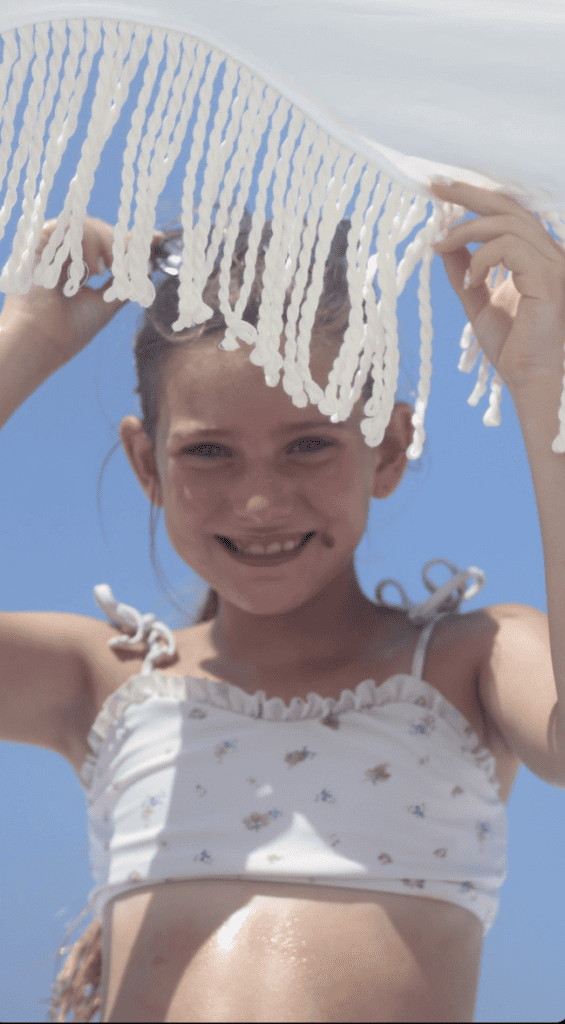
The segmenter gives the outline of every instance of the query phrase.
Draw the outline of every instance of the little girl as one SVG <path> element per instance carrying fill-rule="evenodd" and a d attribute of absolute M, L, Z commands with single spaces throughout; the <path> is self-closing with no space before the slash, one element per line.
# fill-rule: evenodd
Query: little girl
<path fill-rule="evenodd" d="M 151 265 L 167 274 L 136 338 L 135 352 L 142 417 L 126 416 L 121 425 L 121 443 L 151 505 L 163 509 L 169 538 L 178 555 L 211 587 L 195 624 L 178 632 L 116 599 L 107 585 L 95 586 L 95 598 L 110 622 L 76 615 L 0 615 L 0 738 L 52 748 L 73 764 L 87 798 L 94 886 L 88 901 L 95 920 L 74 946 L 58 978 L 49 1019 L 120 1021 L 472 1021 L 484 938 L 495 920 L 506 869 L 506 805 L 521 762 L 554 785 L 565 787 L 564 697 L 556 688 L 546 616 L 522 605 L 503 605 L 461 615 L 458 606 L 483 584 L 481 570 L 459 571 L 422 606 L 386 607 L 379 585 L 374 603 L 360 590 L 353 558 L 366 526 L 370 500 L 390 496 L 402 480 L 413 432 L 410 405 L 396 403 L 381 446 L 368 448 L 359 427 L 373 378 L 347 421 L 333 424 L 312 405 L 298 410 L 282 388 L 269 388 L 245 348 L 227 353 L 217 347 L 227 326 L 218 310 L 218 260 L 202 297 L 215 312 L 209 322 L 176 335 L 178 259 L 169 255 L 176 233 L 154 235 Z M 458 184 L 437 193 L 484 216 L 455 226 L 438 249 L 482 345 L 515 397 L 536 483 L 544 541 L 555 556 L 560 534 L 542 502 L 545 465 L 563 466 L 549 445 L 556 421 L 541 421 L 538 380 L 555 418 L 562 377 L 564 253 L 537 222 L 509 198 Z M 88 286 L 65 299 L 60 288 L 7 296 L 0 319 L 0 426 L 51 373 L 80 351 L 122 307 Z M 312 332 L 311 367 L 314 380 L 324 388 L 350 314 L 344 262 L 347 222 L 341 222 L 326 266 L 324 290 Z M 111 264 L 112 227 L 88 217 L 82 240 L 89 273 Z M 231 304 L 241 289 L 250 226 L 245 217 L 231 268 Z M 515 271 L 517 285 L 491 293 L 484 283 L 489 267 L 501 261 Z M 256 325 L 264 263 L 262 246 L 244 320 Z M 515 651 L 526 640 L 537 661 L 536 692 Z M 565 482 L 554 473 L 552 501 L 565 512 Z M 556 614 L 548 621 L 556 658 L 561 650 Z M 489 240 L 471 259 L 464 242 Z M 50 220 L 42 232 L 38 257 L 54 228 Z M 529 351 L 523 321 L 538 331 Z"/>

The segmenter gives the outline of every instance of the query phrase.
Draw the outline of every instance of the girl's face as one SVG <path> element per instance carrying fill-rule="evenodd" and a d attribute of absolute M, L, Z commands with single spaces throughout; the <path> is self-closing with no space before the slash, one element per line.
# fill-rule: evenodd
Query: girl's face
<path fill-rule="evenodd" d="M 371 496 L 385 497 L 397 486 L 406 465 L 404 451 L 412 439 L 411 407 L 398 404 L 385 439 L 378 448 L 368 448 L 360 429 L 364 402 L 361 397 L 348 421 L 335 425 L 312 404 L 297 409 L 280 384 L 272 389 L 265 384 L 263 369 L 252 364 L 245 343 L 235 353 L 218 350 L 218 338 L 173 352 L 163 372 L 155 465 L 149 442 L 137 417 L 126 417 L 121 427 L 122 441 L 144 491 L 164 512 L 168 536 L 177 553 L 224 601 L 254 615 L 283 614 L 299 607 L 353 568 L 353 554 L 365 530 Z M 295 535 L 317 532 L 298 557 L 277 567 L 261 568 L 236 561 L 217 537 L 251 540 L 254 532 L 263 530 Z M 325 387 L 335 355 L 331 349 L 313 346 L 310 364 L 312 375 L 319 387 Z M 334 546 L 325 546 L 321 537 L 330 537 Z"/>

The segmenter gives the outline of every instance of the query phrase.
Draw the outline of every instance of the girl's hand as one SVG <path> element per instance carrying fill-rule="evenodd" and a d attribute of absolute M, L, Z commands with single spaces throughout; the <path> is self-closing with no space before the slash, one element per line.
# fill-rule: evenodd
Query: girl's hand
<path fill-rule="evenodd" d="M 536 217 L 509 196 L 457 182 L 452 185 L 433 182 L 430 190 L 442 201 L 460 205 L 482 216 L 461 223 L 451 228 L 444 240 L 432 246 L 442 257 L 448 278 L 461 301 L 481 348 L 513 395 L 534 383 L 556 380 L 561 384 L 565 371 L 565 250 L 548 233 Z M 491 270 L 501 264 L 511 271 L 511 276 L 494 290 L 485 282 Z M 478 241 L 484 244 L 471 255 L 464 244 Z M 470 288 L 463 288 L 467 269 L 470 273 Z"/>
<path fill-rule="evenodd" d="M 116 300 L 110 303 L 105 302 L 103 296 L 112 283 L 112 277 L 97 290 L 84 284 L 74 296 L 67 298 L 62 293 L 71 261 L 70 256 L 63 264 L 58 286 L 50 290 L 34 284 L 26 295 L 6 295 L 0 318 L 0 326 L 15 330 L 22 326 L 29 337 L 29 329 L 53 350 L 60 365 L 67 362 L 85 347 L 128 301 Z M 112 262 L 113 227 L 99 218 L 86 217 L 83 235 L 83 258 L 92 277 L 100 273 L 99 259 L 107 269 Z M 56 219 L 45 221 L 36 252 L 36 265 L 56 226 Z M 153 243 L 163 236 L 156 232 Z"/>

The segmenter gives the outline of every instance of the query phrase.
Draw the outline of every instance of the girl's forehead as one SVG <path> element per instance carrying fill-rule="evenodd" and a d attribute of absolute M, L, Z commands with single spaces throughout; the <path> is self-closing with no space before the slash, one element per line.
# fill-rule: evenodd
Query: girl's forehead
<path fill-rule="evenodd" d="M 281 372 L 279 382 L 274 388 L 266 384 L 263 368 L 250 363 L 248 352 L 219 353 L 224 359 L 215 361 L 215 352 L 207 363 L 207 358 L 176 360 L 178 366 L 172 366 L 161 399 L 160 418 L 166 435 L 172 439 L 173 435 L 185 436 L 199 431 L 208 433 L 221 432 L 227 437 L 263 435 L 278 439 L 297 429 L 329 428 L 344 436 L 347 428 L 358 427 L 363 414 L 364 400 L 361 396 L 347 420 L 341 425 L 332 424 L 330 418 L 319 411 L 317 405 L 310 401 L 303 407 L 295 406 L 290 395 L 283 389 Z M 318 367 L 318 373 L 312 372 L 312 377 L 320 387 L 326 388 L 328 373 L 326 356 L 326 366 Z M 238 357 L 229 363 L 232 354 Z"/>
<path fill-rule="evenodd" d="M 208 409 L 212 406 L 225 407 L 241 413 L 243 405 L 242 399 L 252 401 L 256 414 L 263 405 L 267 416 L 274 406 L 283 416 L 287 407 L 295 412 L 299 411 L 283 387 L 284 367 L 279 371 L 279 382 L 274 388 L 266 384 L 264 368 L 250 362 L 250 348 L 242 341 L 240 349 L 232 351 L 220 350 L 216 341 L 203 345 L 184 345 L 172 353 L 165 366 L 162 381 L 162 400 L 171 405 L 188 402 L 195 410 Z M 322 390 L 326 389 L 331 368 L 339 350 L 339 345 L 335 350 L 319 344 L 312 346 L 309 369 L 313 380 Z M 316 412 L 316 406 L 311 406 L 312 410 Z"/>
<path fill-rule="evenodd" d="M 177 369 L 185 367 L 189 370 L 197 368 L 204 373 L 214 374 L 247 369 L 263 373 L 262 368 L 251 362 L 250 357 L 255 348 L 251 348 L 246 342 L 238 341 L 239 349 L 228 351 L 219 348 L 224 334 L 220 333 L 188 343 L 183 343 L 173 350 L 167 361 Z M 339 354 L 341 343 L 339 339 L 333 340 L 328 337 L 312 333 L 309 346 L 310 365 L 327 368 L 332 366 Z M 280 339 L 278 350 L 282 357 L 286 358 L 287 341 L 284 335 Z"/>

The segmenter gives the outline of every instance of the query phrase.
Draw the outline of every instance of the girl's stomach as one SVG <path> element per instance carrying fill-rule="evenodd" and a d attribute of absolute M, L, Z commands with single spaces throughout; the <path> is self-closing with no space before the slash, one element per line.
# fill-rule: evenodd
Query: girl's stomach
<path fill-rule="evenodd" d="M 384 1022 L 472 1022 L 474 1015 L 483 937 L 482 922 L 470 911 L 445 901 L 424 897 L 304 884 L 213 879 L 161 883 L 119 896 L 105 906 L 101 1022 Z"/>

